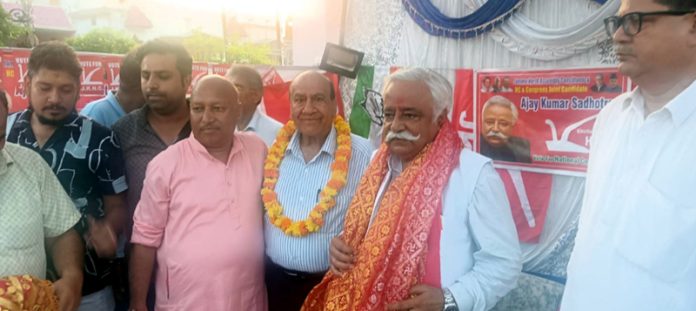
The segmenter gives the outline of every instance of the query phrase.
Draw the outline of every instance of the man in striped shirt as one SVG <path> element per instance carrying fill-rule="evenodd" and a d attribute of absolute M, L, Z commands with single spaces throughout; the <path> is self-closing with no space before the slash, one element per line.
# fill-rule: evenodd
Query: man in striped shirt
<path fill-rule="evenodd" d="M 295 78 L 290 87 L 291 115 L 297 129 L 289 140 L 278 168 L 279 176 L 274 189 L 285 216 L 294 221 L 306 219 L 317 204 L 332 175 L 332 164 L 335 160 L 338 143 L 342 138 L 334 126 L 337 110 L 333 85 L 325 76 L 316 72 L 304 72 Z M 331 206 L 323 216 L 323 224 L 318 231 L 298 236 L 290 235 L 270 221 L 268 216 L 264 216 L 264 226 L 267 261 L 266 278 L 270 311 L 279 310 L 299 310 L 307 294 L 318 283 L 329 268 L 329 244 L 332 238 L 341 232 L 346 211 L 360 179 L 369 162 L 372 149 L 368 141 L 350 133 L 351 152 L 348 163 L 348 172 L 345 185 L 338 190 L 334 199 L 335 205 Z"/>

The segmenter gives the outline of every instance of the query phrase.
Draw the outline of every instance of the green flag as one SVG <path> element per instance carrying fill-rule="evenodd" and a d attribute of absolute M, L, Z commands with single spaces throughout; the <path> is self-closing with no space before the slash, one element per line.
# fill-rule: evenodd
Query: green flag
<path fill-rule="evenodd" d="M 349 121 L 352 133 L 369 139 L 371 120 L 365 108 L 360 104 L 365 102 L 366 89 L 372 89 L 373 85 L 374 71 L 374 66 L 361 66 L 358 73 L 357 80 Z"/>

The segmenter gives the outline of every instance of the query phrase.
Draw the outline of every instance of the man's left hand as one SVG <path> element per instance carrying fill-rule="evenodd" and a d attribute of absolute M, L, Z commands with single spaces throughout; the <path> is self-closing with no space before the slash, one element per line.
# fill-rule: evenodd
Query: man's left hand
<path fill-rule="evenodd" d="M 92 217 L 88 215 L 88 228 L 87 245 L 92 247 L 100 258 L 111 258 L 115 257 L 117 248 L 117 237 L 114 231 L 106 220 L 96 220 Z"/>
<path fill-rule="evenodd" d="M 393 303 L 387 306 L 387 310 L 399 310 L 422 311 L 439 311 L 443 310 L 444 304 L 444 294 L 442 289 L 422 284 L 420 284 L 413 287 L 410 292 L 411 297 L 408 299 Z"/>
<path fill-rule="evenodd" d="M 59 306 L 59 311 L 74 311 L 79 307 L 81 300 L 81 292 L 82 280 L 80 275 L 76 275 L 74 276 L 64 276 L 53 283 L 54 292 L 58 298 Z"/>

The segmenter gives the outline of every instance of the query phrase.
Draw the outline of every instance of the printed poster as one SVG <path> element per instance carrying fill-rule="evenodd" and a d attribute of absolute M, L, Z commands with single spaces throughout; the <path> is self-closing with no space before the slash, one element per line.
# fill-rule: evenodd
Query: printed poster
<path fill-rule="evenodd" d="M 602 108 L 608 104 L 612 99 L 627 89 L 627 79 L 614 68 L 591 69 L 530 71 L 482 71 L 477 74 L 476 99 L 476 151 L 493 159 L 497 167 L 512 168 L 528 171 L 583 176 L 586 169 L 589 153 L 589 143 L 595 118 Z"/>

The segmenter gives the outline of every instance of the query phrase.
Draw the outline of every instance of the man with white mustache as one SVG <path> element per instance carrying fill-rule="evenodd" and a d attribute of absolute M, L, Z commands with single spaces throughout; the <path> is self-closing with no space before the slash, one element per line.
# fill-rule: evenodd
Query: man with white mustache
<path fill-rule="evenodd" d="M 386 142 L 388 143 L 395 139 L 399 139 L 409 141 L 416 141 L 421 137 L 420 134 L 415 136 L 409 132 L 408 131 L 404 131 L 398 132 L 389 131 L 386 135 Z"/>
<path fill-rule="evenodd" d="M 302 310 L 438 310 L 489 310 L 514 286 L 521 269 L 520 247 L 502 182 L 488 159 L 465 148 L 447 117 L 448 108 L 452 100 L 452 88 L 446 79 L 432 70 L 414 68 L 401 70 L 389 76 L 384 89 L 384 139 L 363 177 L 349 208 L 342 234 L 332 239 L 330 250 L 331 270 L 307 298 Z"/>
<path fill-rule="evenodd" d="M 531 163 L 530 146 L 529 141 L 523 138 L 510 136 L 518 119 L 518 111 L 514 103 L 502 96 L 496 95 L 487 100 L 482 109 L 482 114 L 480 148 L 480 153 L 494 160 L 527 163 Z"/>
<path fill-rule="evenodd" d="M 696 0 L 622 0 L 617 15 L 604 19 L 605 29 L 615 44 L 619 70 L 639 86 L 635 90 L 617 96 L 599 114 L 594 125 L 582 208 L 575 245 L 568 266 L 568 275 L 561 311 L 588 310 L 662 310 L 679 311 L 696 310 L 696 203 L 694 199 L 696 139 Z"/>

